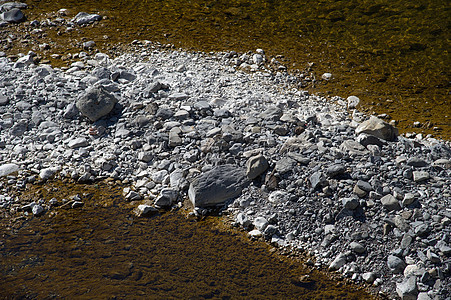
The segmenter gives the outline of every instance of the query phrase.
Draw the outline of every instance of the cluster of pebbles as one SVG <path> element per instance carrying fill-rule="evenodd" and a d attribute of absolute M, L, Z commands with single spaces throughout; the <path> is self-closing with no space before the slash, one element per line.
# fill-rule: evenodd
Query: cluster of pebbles
<path fill-rule="evenodd" d="M 135 209 L 138 215 L 152 214 L 158 208 L 181 207 L 184 202 L 192 202 L 193 215 L 201 216 L 218 209 L 255 239 L 261 238 L 280 248 L 307 250 L 316 258 L 310 265 L 335 271 L 356 282 L 370 284 L 384 294 L 405 299 L 449 299 L 451 280 L 451 151 L 449 142 L 419 135 L 399 136 L 395 127 L 374 116 L 368 117 L 356 111 L 357 97 L 326 99 L 292 87 L 299 79 L 281 70 L 271 71 L 265 68 L 266 58 L 263 50 L 241 56 L 233 52 L 209 54 L 161 49 L 151 42 L 135 42 L 137 51 L 112 59 L 101 53 L 90 56 L 82 51 L 72 56 L 79 59 L 68 68 L 55 68 L 49 65 L 36 65 L 32 51 L 14 61 L 0 56 L 0 176 L 6 179 L 1 182 L 0 211 L 17 211 L 42 217 L 59 205 L 83 206 L 83 199 L 77 196 L 65 204 L 65 199 L 25 203 L 12 192 L 54 177 L 69 177 L 80 182 L 91 182 L 107 178 L 113 178 L 131 186 L 123 190 L 127 201 L 144 201 Z"/>

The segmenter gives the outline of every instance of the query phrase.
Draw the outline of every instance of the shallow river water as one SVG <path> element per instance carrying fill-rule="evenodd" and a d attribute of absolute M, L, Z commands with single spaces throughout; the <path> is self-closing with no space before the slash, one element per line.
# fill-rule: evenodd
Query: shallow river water
<path fill-rule="evenodd" d="M 451 2 L 439 0 L 345 0 L 298 1 L 288 0 L 164 0 L 90 1 L 60 0 L 28 0 L 29 9 L 25 11 L 30 20 L 54 20 L 57 16 L 56 11 L 62 8 L 68 9 L 68 18 L 81 11 L 100 14 L 105 17 L 99 24 L 68 32 L 57 27 L 46 28 L 41 42 L 50 41 L 50 50 L 44 51 L 44 57 L 49 58 L 51 53 L 79 53 L 83 41 L 94 40 L 99 50 L 113 49 L 118 43 L 127 44 L 134 40 L 149 40 L 173 44 L 177 47 L 207 51 L 235 50 L 244 52 L 262 47 L 269 56 L 284 55 L 278 59 L 290 68 L 313 73 L 318 80 L 325 71 L 334 74 L 331 81 L 319 81 L 304 88 L 329 96 L 338 95 L 345 98 L 351 95 L 360 97 L 362 104 L 360 109 L 370 113 L 386 113 L 397 121 L 402 133 L 412 131 L 429 133 L 449 139 L 451 135 L 450 62 L 450 46 Z M 10 51 L 33 47 L 39 52 L 37 46 L 20 40 Z M 51 59 L 53 64 L 62 64 L 56 59 Z M 421 123 L 414 128 L 415 120 Z"/>
<path fill-rule="evenodd" d="M 131 211 L 137 205 L 126 203 L 121 195 L 122 187 L 101 182 L 91 185 L 86 185 L 51 182 L 44 185 L 34 185 L 20 195 L 21 199 L 35 200 L 57 198 L 62 204 L 62 199 L 78 194 L 84 203 L 83 207 L 76 209 L 55 208 L 38 218 L 29 216 L 17 219 L 1 215 L 0 223 L 0 299 L 9 299 L 210 299 L 366 299 L 372 297 L 356 287 L 342 281 L 332 280 L 320 272 L 307 268 L 296 259 L 290 260 L 269 249 L 266 244 L 251 241 L 238 231 L 232 230 L 223 224 L 223 219 L 211 217 L 199 222 L 185 217 L 184 210 L 164 213 L 151 218 L 136 218 Z"/>

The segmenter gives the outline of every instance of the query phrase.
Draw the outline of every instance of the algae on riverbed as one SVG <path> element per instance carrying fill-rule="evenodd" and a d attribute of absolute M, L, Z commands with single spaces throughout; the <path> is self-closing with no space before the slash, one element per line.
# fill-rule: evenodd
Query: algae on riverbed
<path fill-rule="evenodd" d="M 26 12 L 30 20 L 54 20 L 57 16 L 56 11 L 62 8 L 69 9 L 69 17 L 81 11 L 95 12 L 107 17 L 98 24 L 70 31 L 58 26 L 46 26 L 42 34 L 30 34 L 13 42 L 13 46 L 6 51 L 12 53 L 32 48 L 38 50 L 38 43 L 50 43 L 50 49 L 43 52 L 44 58 L 50 58 L 50 54 L 56 53 L 63 54 L 80 52 L 83 41 L 94 40 L 101 51 L 117 50 L 118 44 L 147 39 L 186 48 L 206 51 L 231 50 L 246 51 L 261 47 L 270 55 L 284 55 L 283 62 L 289 67 L 305 70 L 311 62 L 315 63 L 311 71 L 319 78 L 324 71 L 333 73 L 332 81 L 322 81 L 308 87 L 312 91 L 331 96 L 338 95 L 345 98 L 351 95 L 360 96 L 365 112 L 387 113 L 398 122 L 402 132 L 414 130 L 429 133 L 449 139 L 451 135 L 451 102 L 449 96 L 449 76 L 450 2 L 437 0 L 430 1 L 382 0 L 347 1 L 325 0 L 314 2 L 284 0 L 280 1 L 260 0 L 209 1 L 193 0 L 189 2 L 174 0 L 82 1 L 64 0 L 54 1 L 27 1 L 30 8 Z M 31 31 L 19 24 L 18 34 Z M 414 121 L 420 122 L 420 128 L 413 128 Z M 51 58 L 53 64 L 62 64 L 56 59 Z M 4 33 L 14 29 L 10 25 Z"/>
<path fill-rule="evenodd" d="M 343 281 L 335 281 L 312 269 L 308 269 L 295 260 L 288 260 L 274 252 L 269 252 L 266 243 L 252 242 L 226 225 L 221 225 L 223 219 L 211 218 L 201 222 L 186 219 L 181 212 L 173 211 L 151 218 L 137 218 L 131 212 L 135 204 L 127 203 L 121 195 L 122 187 L 115 182 L 84 185 L 67 182 L 53 181 L 44 185 L 35 184 L 20 194 L 20 199 L 27 203 L 33 200 L 44 199 L 46 203 L 55 196 L 59 201 L 79 193 L 84 207 L 75 209 L 55 208 L 38 218 L 30 216 L 15 218 L 4 214 L 0 220 L 0 298 L 93 298 L 197 299 L 215 298 L 230 299 L 244 298 L 261 299 L 366 299 L 372 297 L 362 290 Z"/>

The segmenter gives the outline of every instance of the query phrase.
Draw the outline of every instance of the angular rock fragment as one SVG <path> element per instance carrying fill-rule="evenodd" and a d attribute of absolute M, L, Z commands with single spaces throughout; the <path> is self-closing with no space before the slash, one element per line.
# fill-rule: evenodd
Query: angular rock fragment
<path fill-rule="evenodd" d="M 168 207 L 172 205 L 177 199 L 178 195 L 178 192 L 174 189 L 170 188 L 166 188 L 162 190 L 161 191 L 155 202 L 153 203 L 159 207 Z"/>
<path fill-rule="evenodd" d="M 398 200 L 393 196 L 389 194 L 381 198 L 381 202 L 384 207 L 385 208 L 390 211 L 396 211 L 401 209 L 401 207 Z"/>
<path fill-rule="evenodd" d="M 404 261 L 398 257 L 393 255 L 389 255 L 387 260 L 387 264 L 390 270 L 394 273 L 402 273 L 406 265 Z"/>
<path fill-rule="evenodd" d="M 154 207 L 148 205 L 142 204 L 143 205 L 139 205 L 134 211 L 135 215 L 136 215 L 139 217 L 147 217 L 152 216 L 158 214 L 158 210 Z"/>
<path fill-rule="evenodd" d="M 252 180 L 254 179 L 263 173 L 268 169 L 269 165 L 267 159 L 262 155 L 258 155 L 249 158 L 246 164 L 246 174 L 248 178 Z"/>
<path fill-rule="evenodd" d="M 338 253 L 340 254 L 333 260 L 329 266 L 329 270 L 334 271 L 339 269 L 346 264 L 347 260 L 346 255 L 342 253 Z"/>
<path fill-rule="evenodd" d="M 396 286 L 396 291 L 400 298 L 404 300 L 411 300 L 409 299 L 415 300 L 417 299 L 418 291 L 417 289 L 416 278 L 415 276 L 411 276 L 409 277 L 404 279 L 401 283 L 397 283 Z"/>
<path fill-rule="evenodd" d="M 244 169 L 235 165 L 221 165 L 201 175 L 191 183 L 188 192 L 189 199 L 195 207 L 201 207 L 212 206 L 224 203 L 228 199 L 233 198 L 239 195 L 244 187 L 249 183 Z"/>
<path fill-rule="evenodd" d="M 359 125 L 356 129 L 356 134 L 364 133 L 375 136 L 381 139 L 389 141 L 394 141 L 398 134 L 398 130 L 391 125 L 376 117 L 372 116 L 371 115 L 370 119 L 365 121 Z"/>

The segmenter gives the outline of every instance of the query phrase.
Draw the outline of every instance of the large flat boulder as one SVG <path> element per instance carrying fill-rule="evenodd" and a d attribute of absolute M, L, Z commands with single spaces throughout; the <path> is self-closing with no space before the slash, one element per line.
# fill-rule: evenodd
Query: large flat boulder
<path fill-rule="evenodd" d="M 195 207 L 204 207 L 213 206 L 224 203 L 226 200 L 239 196 L 242 190 L 249 182 L 246 175 L 246 171 L 244 168 L 234 165 L 222 165 L 216 167 L 209 171 L 202 174 L 190 184 L 188 192 L 189 199 Z"/>
<path fill-rule="evenodd" d="M 398 134 L 398 130 L 391 125 L 378 118 L 373 116 L 369 119 L 361 123 L 356 129 L 356 134 L 358 135 L 362 133 L 366 133 L 367 134 L 372 135 L 381 139 L 389 141 L 394 141 Z"/>

